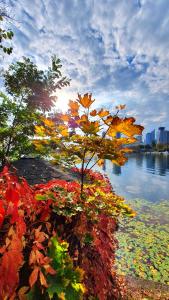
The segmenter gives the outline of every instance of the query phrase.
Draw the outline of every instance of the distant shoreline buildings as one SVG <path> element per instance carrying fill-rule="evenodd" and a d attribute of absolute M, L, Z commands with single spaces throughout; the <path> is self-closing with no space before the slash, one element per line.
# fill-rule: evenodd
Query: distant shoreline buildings
<path fill-rule="evenodd" d="M 169 130 L 166 130 L 165 127 L 159 127 L 158 130 L 155 130 L 155 129 L 150 132 L 146 133 L 145 137 L 144 139 L 142 135 L 136 136 L 137 140 L 137 142 L 132 145 L 135 146 L 133 145 L 138 146 L 136 145 L 140 146 L 143 145 L 148 146 L 152 146 L 150 147 L 157 145 L 169 145 Z"/>
<path fill-rule="evenodd" d="M 152 131 L 147 133 L 145 137 L 144 143 L 145 145 L 149 145 L 151 146 L 155 144 L 166 145 L 168 145 L 169 143 L 169 130 L 166 130 L 165 127 L 159 127 L 157 131 L 155 129 Z"/>

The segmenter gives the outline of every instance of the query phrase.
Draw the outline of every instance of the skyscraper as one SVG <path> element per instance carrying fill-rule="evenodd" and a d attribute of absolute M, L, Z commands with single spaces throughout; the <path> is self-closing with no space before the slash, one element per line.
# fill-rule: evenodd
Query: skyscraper
<path fill-rule="evenodd" d="M 151 146 L 154 141 L 155 143 L 155 130 L 153 130 L 153 131 L 146 134 L 145 143 L 146 145 L 150 145 Z"/>
<path fill-rule="evenodd" d="M 165 129 L 165 127 L 160 127 L 158 128 L 157 137 L 157 144 L 166 144 L 167 142 L 167 135 Z"/>

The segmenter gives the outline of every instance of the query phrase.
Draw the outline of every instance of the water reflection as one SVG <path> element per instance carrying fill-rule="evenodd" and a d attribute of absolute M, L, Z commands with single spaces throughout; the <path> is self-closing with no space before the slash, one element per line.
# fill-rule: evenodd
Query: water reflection
<path fill-rule="evenodd" d="M 169 184 L 168 186 L 169 178 L 169 155 L 161 154 L 132 154 L 129 158 L 128 162 L 122 167 L 115 165 L 108 161 L 106 161 L 103 167 L 102 171 L 106 173 L 110 179 L 114 189 L 119 195 L 123 196 L 127 199 L 141 198 L 153 201 L 165 200 L 169 200 Z"/>
<path fill-rule="evenodd" d="M 121 173 L 121 167 L 117 165 L 113 164 L 113 173 L 117 175 L 120 175 Z"/>

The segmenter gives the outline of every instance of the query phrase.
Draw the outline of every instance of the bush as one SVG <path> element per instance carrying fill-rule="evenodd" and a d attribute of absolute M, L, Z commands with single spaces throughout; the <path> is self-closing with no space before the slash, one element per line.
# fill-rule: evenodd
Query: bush
<path fill-rule="evenodd" d="M 113 234 L 116 229 L 118 215 L 134 215 L 133 211 L 124 203 L 123 199 L 113 193 L 109 181 L 100 174 L 92 172 L 87 172 L 91 184 L 84 184 L 84 192 L 85 202 L 81 195 L 81 188 L 79 182 L 67 182 L 63 180 L 53 180 L 45 184 L 29 186 L 25 179 L 18 178 L 5 167 L 0 176 L 0 286 L 0 299 L 7 299 L 85 299 L 119 299 L 123 293 L 122 283 L 119 284 L 113 269 L 114 255 L 117 244 Z"/>

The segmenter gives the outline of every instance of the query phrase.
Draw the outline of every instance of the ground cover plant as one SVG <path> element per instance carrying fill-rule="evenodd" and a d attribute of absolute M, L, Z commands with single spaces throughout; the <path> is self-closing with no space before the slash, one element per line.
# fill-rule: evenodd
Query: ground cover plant
<path fill-rule="evenodd" d="M 169 284 L 169 275 L 168 270 L 169 260 L 168 256 L 169 234 L 169 206 L 168 201 L 162 201 L 159 203 L 152 203 L 148 201 L 140 199 L 137 199 L 133 201 L 129 201 L 130 205 L 137 211 L 137 216 L 128 222 L 122 221 L 118 231 L 117 236 L 119 243 L 119 248 L 117 252 L 117 265 L 119 274 L 130 275 L 167 284 Z"/>

